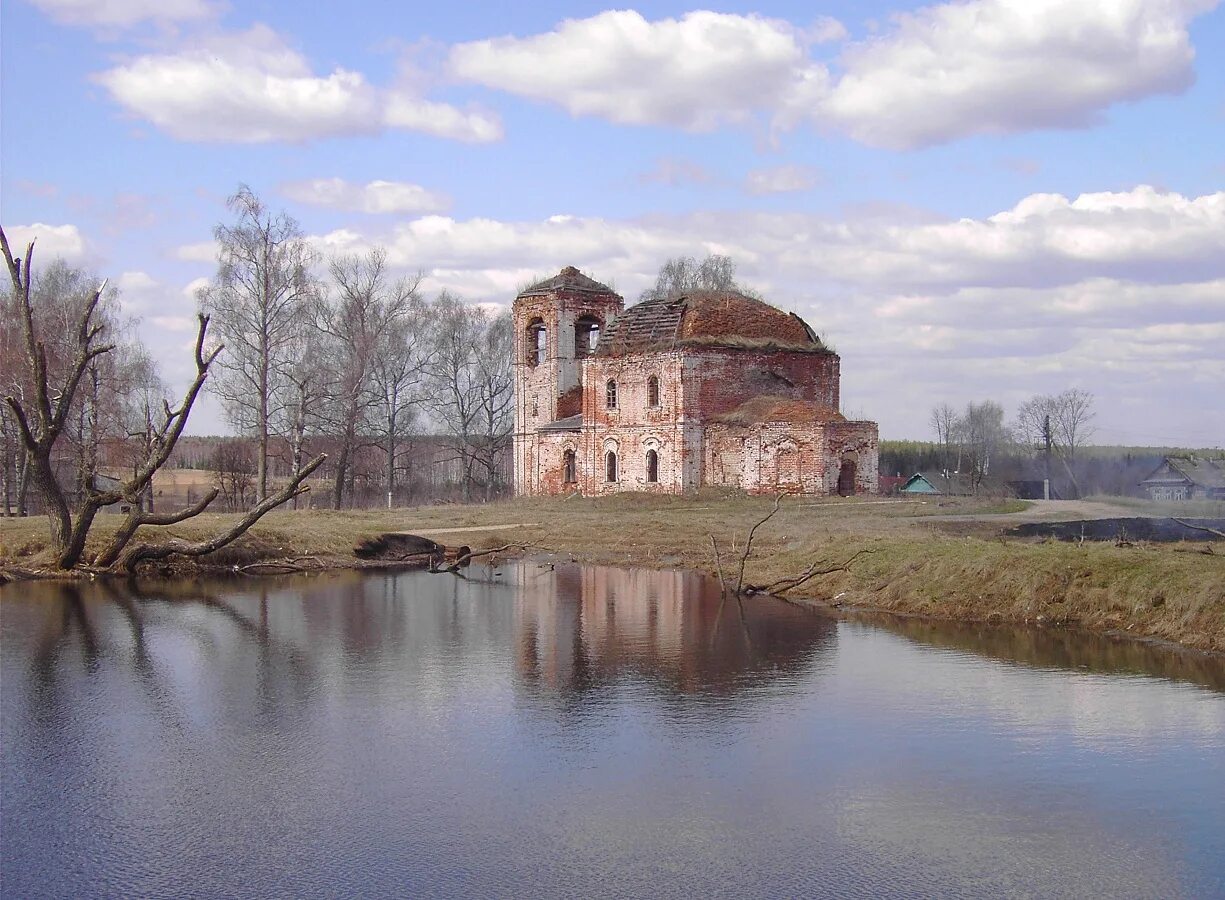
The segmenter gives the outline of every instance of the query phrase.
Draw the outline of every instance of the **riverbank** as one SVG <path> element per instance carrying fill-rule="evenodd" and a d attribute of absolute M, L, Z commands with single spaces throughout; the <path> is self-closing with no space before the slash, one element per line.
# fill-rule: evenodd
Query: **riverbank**
<path fill-rule="evenodd" d="M 1003 537 L 1002 530 L 1034 514 L 1018 501 L 993 506 L 971 501 L 904 501 L 786 498 L 776 516 L 758 530 L 745 571 L 745 583 L 766 584 L 809 569 L 834 567 L 854 558 L 848 569 L 815 578 L 788 595 L 817 602 L 950 620 L 1068 625 L 1170 641 L 1201 650 L 1225 651 L 1225 544 L 1076 543 Z M 706 496 L 677 498 L 625 495 L 595 499 L 529 499 L 482 505 L 453 505 L 377 511 L 280 510 L 270 514 L 240 541 L 209 559 L 209 566 L 250 571 L 285 571 L 276 564 L 310 569 L 357 566 L 351 550 L 359 541 L 387 532 L 404 531 L 479 550 L 514 544 L 594 563 L 717 570 L 710 535 L 718 539 L 725 573 L 733 580 L 749 529 L 772 509 L 772 499 Z M 0 565 L 36 572 L 46 566 L 46 521 L 40 519 L 0 520 Z M 222 526 L 231 516 L 206 515 L 169 529 L 176 536 L 197 540 Z M 114 522 L 100 515 L 95 537 L 99 545 Z M 183 574 L 182 564 L 164 574 Z"/>

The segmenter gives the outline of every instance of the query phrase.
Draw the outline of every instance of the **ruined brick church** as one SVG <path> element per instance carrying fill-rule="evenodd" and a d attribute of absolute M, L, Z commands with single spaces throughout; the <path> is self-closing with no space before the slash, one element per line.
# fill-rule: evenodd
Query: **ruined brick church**
<path fill-rule="evenodd" d="M 856 494 L 877 492 L 878 432 L 876 422 L 848 420 L 839 412 L 840 360 L 801 318 L 734 291 L 697 291 L 674 297 L 648 300 L 626 309 L 622 296 L 569 266 L 560 273 L 519 293 L 513 305 L 515 394 L 514 475 L 517 495 L 643 491 L 677 494 L 707 486 L 738 488 L 750 493 Z"/>

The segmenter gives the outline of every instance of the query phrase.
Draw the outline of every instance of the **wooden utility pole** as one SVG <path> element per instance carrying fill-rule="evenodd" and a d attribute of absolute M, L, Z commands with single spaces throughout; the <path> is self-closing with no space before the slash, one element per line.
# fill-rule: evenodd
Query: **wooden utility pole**
<path fill-rule="evenodd" d="M 1051 499 L 1051 463 L 1052 441 L 1050 419 L 1049 414 L 1044 416 L 1043 425 L 1043 435 L 1045 447 L 1044 499 L 1047 500 Z"/>

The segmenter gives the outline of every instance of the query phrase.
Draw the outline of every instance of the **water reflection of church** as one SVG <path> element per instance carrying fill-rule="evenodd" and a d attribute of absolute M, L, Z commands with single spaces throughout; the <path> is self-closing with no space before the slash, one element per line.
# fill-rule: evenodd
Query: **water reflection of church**
<path fill-rule="evenodd" d="M 819 655 L 832 649 L 836 626 L 832 620 L 808 610 L 767 598 L 723 601 L 712 580 L 692 572 L 621 569 L 560 564 L 551 569 L 529 561 L 505 569 L 524 586 L 516 598 L 516 668 L 523 682 L 566 692 L 581 692 L 626 677 L 648 679 L 674 692 L 726 695 L 758 682 L 763 676 L 802 672 Z"/>

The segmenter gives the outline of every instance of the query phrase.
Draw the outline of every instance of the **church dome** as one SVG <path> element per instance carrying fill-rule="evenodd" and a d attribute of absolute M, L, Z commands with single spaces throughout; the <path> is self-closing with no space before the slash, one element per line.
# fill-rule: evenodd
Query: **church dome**
<path fill-rule="evenodd" d="M 677 349 L 684 347 L 714 347 L 771 350 L 786 350 L 819 353 L 829 352 L 811 328 L 797 315 L 784 312 L 762 301 L 734 291 L 693 291 L 676 297 L 648 300 L 627 309 L 609 324 L 601 338 L 597 355 L 608 357 L 640 352 Z"/>

